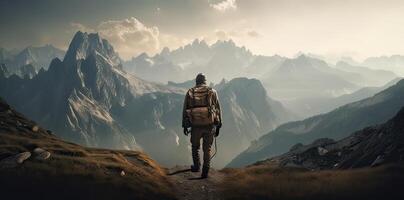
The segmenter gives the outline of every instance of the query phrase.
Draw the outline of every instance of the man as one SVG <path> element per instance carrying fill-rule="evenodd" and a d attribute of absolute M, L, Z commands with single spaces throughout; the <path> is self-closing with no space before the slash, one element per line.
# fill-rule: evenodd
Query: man
<path fill-rule="evenodd" d="M 201 73 L 196 76 L 196 86 L 188 90 L 185 97 L 183 109 L 183 115 L 182 126 L 186 137 L 191 132 L 192 155 L 193 161 L 193 165 L 190 167 L 192 172 L 200 172 L 200 161 L 199 152 L 201 139 L 202 139 L 203 153 L 203 165 L 201 178 L 207 178 L 210 166 L 211 156 L 211 148 L 214 138 L 219 135 L 219 131 L 222 125 L 221 112 L 218 96 L 216 91 L 206 85 L 206 78 L 204 74 Z"/>

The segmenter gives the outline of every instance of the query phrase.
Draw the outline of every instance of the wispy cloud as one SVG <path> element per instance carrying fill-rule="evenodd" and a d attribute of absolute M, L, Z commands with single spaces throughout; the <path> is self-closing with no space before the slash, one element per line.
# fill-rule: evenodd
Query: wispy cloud
<path fill-rule="evenodd" d="M 221 12 L 224 12 L 230 10 L 236 10 L 237 8 L 236 0 L 226 0 L 216 3 L 210 3 L 210 6 L 215 9 Z"/>
<path fill-rule="evenodd" d="M 119 53 L 121 57 L 125 59 L 129 59 L 134 56 L 138 55 L 144 52 L 151 54 L 157 53 L 162 47 L 167 46 L 179 46 L 183 44 L 181 40 L 173 36 L 165 34 L 161 34 L 157 26 L 147 26 L 136 18 L 132 17 L 131 18 L 120 20 L 110 20 L 104 21 L 98 24 L 97 27 L 93 28 L 88 27 L 80 23 L 71 23 L 71 25 L 75 31 L 80 30 L 86 32 L 98 32 L 101 36 L 109 41 Z"/>

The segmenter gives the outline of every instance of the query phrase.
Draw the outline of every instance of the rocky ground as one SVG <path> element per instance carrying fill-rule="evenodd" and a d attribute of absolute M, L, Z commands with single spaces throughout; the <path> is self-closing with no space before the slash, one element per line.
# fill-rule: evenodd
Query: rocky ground
<path fill-rule="evenodd" d="M 221 199 L 219 192 L 219 184 L 225 176 L 225 174 L 219 171 L 213 169 L 211 170 L 207 179 L 200 179 L 200 172 L 198 173 L 191 172 L 189 166 L 177 166 L 168 170 L 168 176 L 170 180 L 174 183 L 176 191 L 175 190 L 176 197 L 180 200 L 216 200 Z"/>

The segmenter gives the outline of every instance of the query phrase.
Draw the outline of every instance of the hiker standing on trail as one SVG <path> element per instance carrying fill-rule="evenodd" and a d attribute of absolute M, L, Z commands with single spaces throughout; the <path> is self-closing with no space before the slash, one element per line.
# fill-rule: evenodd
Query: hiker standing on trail
<path fill-rule="evenodd" d="M 190 132 L 191 134 L 192 153 L 193 163 L 190 170 L 193 172 L 200 172 L 200 160 L 199 151 L 201 138 L 203 141 L 203 165 L 201 177 L 207 179 L 210 166 L 211 156 L 211 148 L 214 138 L 219 135 L 219 131 L 222 125 L 221 115 L 221 111 L 217 93 L 214 89 L 206 85 L 206 79 L 205 74 L 199 73 L 196 78 L 196 86 L 188 90 L 185 96 L 183 111 L 182 126 L 184 130 L 184 133 L 187 137 Z"/>

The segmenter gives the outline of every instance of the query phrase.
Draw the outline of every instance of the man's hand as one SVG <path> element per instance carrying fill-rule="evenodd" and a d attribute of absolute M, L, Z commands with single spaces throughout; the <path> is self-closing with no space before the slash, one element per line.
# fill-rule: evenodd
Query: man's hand
<path fill-rule="evenodd" d="M 219 126 L 216 126 L 215 131 L 215 137 L 218 137 L 219 136 L 220 128 Z"/>
<path fill-rule="evenodd" d="M 183 130 L 184 135 L 188 136 L 188 135 L 190 131 L 188 130 L 189 129 L 184 127 Z"/>
<path fill-rule="evenodd" d="M 222 127 L 222 123 L 221 122 L 217 122 L 215 123 L 216 127 L 220 129 Z"/>

